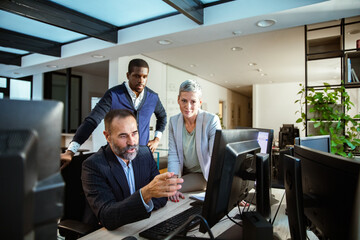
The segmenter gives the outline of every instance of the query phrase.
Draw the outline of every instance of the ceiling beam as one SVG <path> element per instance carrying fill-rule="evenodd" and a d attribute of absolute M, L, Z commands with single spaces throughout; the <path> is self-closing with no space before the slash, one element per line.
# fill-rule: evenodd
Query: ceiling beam
<path fill-rule="evenodd" d="M 12 53 L 1 51 L 0 52 L 0 63 L 8 65 L 12 65 L 21 66 L 21 57 L 22 55 Z"/>
<path fill-rule="evenodd" d="M 198 0 L 162 0 L 186 16 L 195 22 L 200 25 L 203 24 L 204 20 L 203 11 L 204 8 L 202 3 Z"/>
<path fill-rule="evenodd" d="M 113 25 L 97 19 L 50 1 L 46 0 L 0 0 L 0 9 L 26 17 L 49 24 L 89 36 L 114 43 L 117 43 L 117 34 L 118 28 Z"/>
<path fill-rule="evenodd" d="M 12 31 L 6 29 L 0 28 L 0 46 L 23 50 L 28 51 L 34 53 L 38 53 L 57 57 L 61 57 L 61 44 L 57 42 L 52 41 L 31 36 Z"/>

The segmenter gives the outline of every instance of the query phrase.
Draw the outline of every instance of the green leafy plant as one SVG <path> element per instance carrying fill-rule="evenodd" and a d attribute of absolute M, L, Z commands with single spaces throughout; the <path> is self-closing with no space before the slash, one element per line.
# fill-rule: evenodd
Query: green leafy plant
<path fill-rule="evenodd" d="M 331 141 L 331 152 L 340 155 L 347 157 L 353 157 L 355 151 L 358 151 L 360 144 L 360 122 L 356 121 L 355 118 L 360 118 L 360 113 L 352 117 L 346 113 L 355 105 L 350 101 L 350 97 L 345 88 L 346 87 L 340 86 L 332 89 L 328 83 L 324 83 L 324 88 L 320 91 L 312 88 L 308 88 L 308 93 L 305 97 L 305 86 L 300 84 L 301 89 L 297 94 L 301 97 L 294 102 L 300 104 L 300 111 L 296 111 L 295 114 L 300 113 L 300 118 L 297 119 L 296 123 L 303 123 L 304 130 L 306 122 L 305 103 L 307 100 L 308 114 L 308 120 L 314 123 L 314 128 L 319 130 L 320 135 L 330 135 Z"/>

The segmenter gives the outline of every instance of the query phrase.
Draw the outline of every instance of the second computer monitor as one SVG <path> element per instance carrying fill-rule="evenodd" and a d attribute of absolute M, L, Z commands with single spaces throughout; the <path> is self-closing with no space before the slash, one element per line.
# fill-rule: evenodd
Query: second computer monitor
<path fill-rule="evenodd" d="M 319 236 L 319 239 L 360 239 L 360 162 L 353 159 L 346 158 L 332 154 L 302 146 L 295 145 L 294 150 L 294 157 L 300 162 L 301 168 L 301 188 L 297 188 L 294 184 L 288 190 L 293 191 L 292 195 L 297 197 L 293 199 L 293 203 L 303 201 L 303 209 L 297 209 L 289 205 L 287 209 L 289 214 L 294 216 L 299 215 L 294 219 L 301 219 L 303 214 L 311 223 L 313 231 Z M 291 175 L 290 171 L 285 173 L 287 178 L 286 183 Z M 299 206 L 297 203 L 292 206 Z"/>
<path fill-rule="evenodd" d="M 254 129 L 233 129 L 229 130 L 217 130 L 216 132 L 212 157 L 206 192 L 205 199 L 203 206 L 202 215 L 207 221 L 210 228 L 214 225 L 242 200 L 245 199 L 249 190 L 249 179 L 255 180 L 256 176 L 255 169 L 256 168 L 255 159 L 256 154 L 260 152 L 260 147 L 257 141 L 258 131 Z M 200 232 L 206 232 L 205 225 L 200 225 Z"/>
<path fill-rule="evenodd" d="M 321 135 L 319 136 L 299 137 L 295 138 L 295 144 L 308 147 L 314 149 L 330 153 L 331 151 L 331 145 L 330 136 L 328 135 Z"/>
<path fill-rule="evenodd" d="M 269 159 L 271 159 L 272 149 L 273 140 L 274 136 L 274 130 L 272 129 L 258 128 L 242 127 L 240 126 L 236 128 L 239 129 L 255 129 L 259 131 L 257 138 L 259 144 L 261 148 L 261 153 L 265 153 L 269 154 Z"/>

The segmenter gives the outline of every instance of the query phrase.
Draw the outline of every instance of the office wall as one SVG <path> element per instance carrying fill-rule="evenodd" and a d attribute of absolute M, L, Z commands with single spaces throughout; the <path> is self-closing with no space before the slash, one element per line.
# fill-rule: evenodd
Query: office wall
<path fill-rule="evenodd" d="M 300 116 L 300 114 L 295 114 L 296 110 L 300 110 L 300 106 L 298 103 L 294 103 L 298 98 L 297 92 L 300 90 L 299 83 L 278 83 L 274 84 L 255 84 L 253 87 L 253 127 L 274 129 L 275 137 L 273 138 L 278 139 L 278 135 L 280 128 L 283 124 L 293 124 L 300 129 L 300 136 L 304 136 L 302 124 L 297 124 L 296 121 Z"/>
<path fill-rule="evenodd" d="M 104 77 L 93 75 L 88 74 L 83 72 L 76 71 L 72 71 L 72 74 L 82 76 L 82 102 L 81 121 L 82 121 L 87 117 L 91 110 L 91 97 L 102 97 L 108 88 L 108 79 Z"/>
<path fill-rule="evenodd" d="M 349 92 L 350 99 L 354 104 L 354 106 L 350 109 L 349 113 L 352 117 L 356 115 L 356 114 L 360 114 L 360 88 L 354 88 L 350 89 L 347 89 L 348 94 Z"/>

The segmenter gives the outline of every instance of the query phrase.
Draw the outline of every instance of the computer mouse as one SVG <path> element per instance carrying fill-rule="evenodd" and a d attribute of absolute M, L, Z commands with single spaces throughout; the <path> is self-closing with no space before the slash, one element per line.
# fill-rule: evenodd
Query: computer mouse
<path fill-rule="evenodd" d="M 126 237 L 121 240 L 137 240 L 137 238 L 133 236 L 126 236 Z"/>

